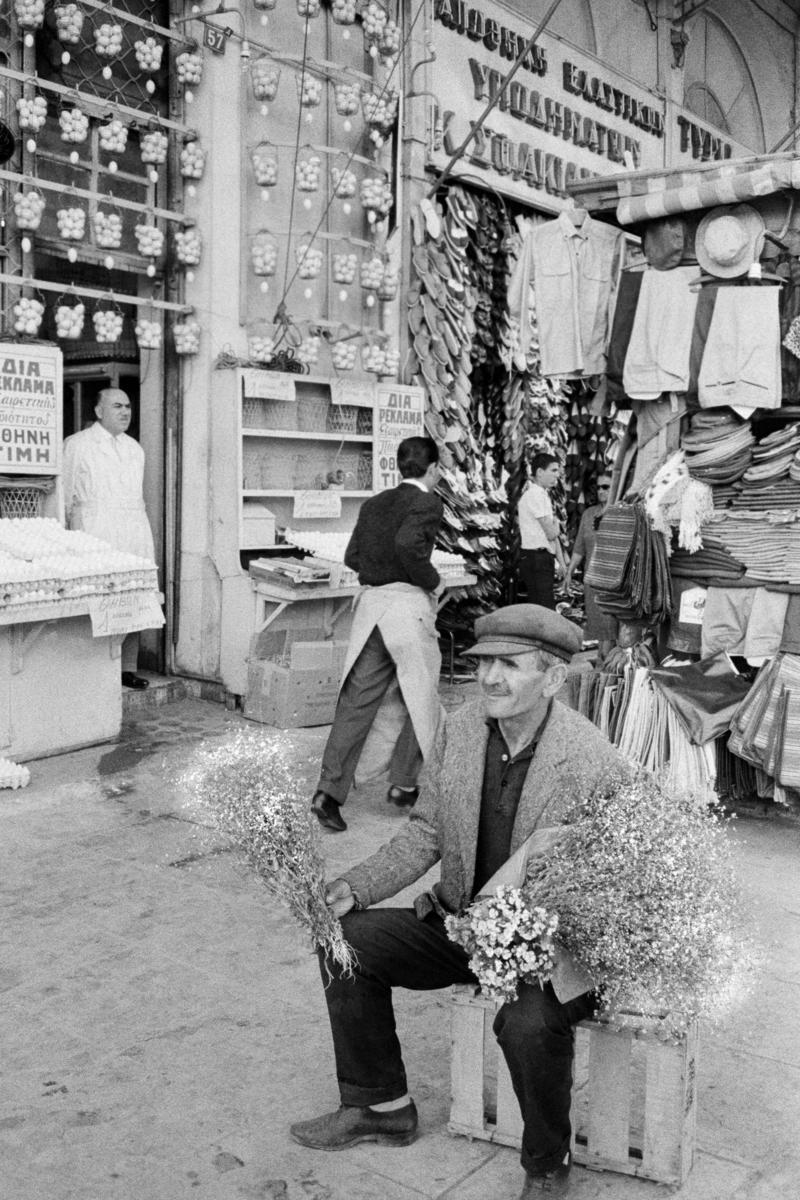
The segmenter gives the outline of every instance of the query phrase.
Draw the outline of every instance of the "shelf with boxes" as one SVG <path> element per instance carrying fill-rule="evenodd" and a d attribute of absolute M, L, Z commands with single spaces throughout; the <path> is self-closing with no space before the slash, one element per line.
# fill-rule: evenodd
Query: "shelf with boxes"
<path fill-rule="evenodd" d="M 275 530 L 298 519 L 296 498 L 303 493 L 320 492 L 316 520 L 324 519 L 327 527 L 352 529 L 360 502 L 372 493 L 375 410 L 372 385 L 342 385 L 340 380 L 265 371 L 245 371 L 240 374 L 238 443 L 239 449 L 240 549 L 267 548 L 275 543 Z M 322 502 L 322 493 L 328 493 L 331 499 Z"/>

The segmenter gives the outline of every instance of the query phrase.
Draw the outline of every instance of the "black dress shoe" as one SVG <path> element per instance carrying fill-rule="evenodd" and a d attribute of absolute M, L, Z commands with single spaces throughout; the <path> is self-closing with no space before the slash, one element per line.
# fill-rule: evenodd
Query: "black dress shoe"
<path fill-rule="evenodd" d="M 417 1132 L 417 1111 L 413 1101 L 402 1108 L 385 1112 L 377 1112 L 367 1107 L 341 1107 L 337 1110 L 308 1121 L 293 1124 L 290 1128 L 290 1134 L 295 1142 L 311 1148 L 331 1151 L 342 1150 L 361 1142 L 373 1142 L 393 1146 L 406 1146 L 415 1140 Z"/>
<path fill-rule="evenodd" d="M 387 792 L 387 801 L 399 807 L 413 807 L 419 795 L 419 788 L 405 789 L 392 785 Z"/>
<path fill-rule="evenodd" d="M 124 686 L 136 690 L 143 690 L 149 687 L 149 680 L 128 671 L 123 671 L 121 675 L 121 681 Z"/>
<path fill-rule="evenodd" d="M 311 804 L 312 810 L 323 827 L 335 832 L 345 831 L 347 826 L 340 812 L 340 803 L 323 791 L 318 789 L 313 798 Z"/>
<path fill-rule="evenodd" d="M 541 1196 L 548 1196 L 553 1200 L 557 1197 L 565 1198 L 569 1195 L 570 1187 L 570 1163 L 566 1163 L 552 1171 L 542 1175 L 532 1175 L 526 1172 L 526 1178 L 520 1200 L 532 1200 Z"/>

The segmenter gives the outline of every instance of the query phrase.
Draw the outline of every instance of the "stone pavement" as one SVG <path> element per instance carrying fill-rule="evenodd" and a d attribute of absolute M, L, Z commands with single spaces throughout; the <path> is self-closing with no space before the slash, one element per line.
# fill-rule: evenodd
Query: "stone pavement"
<path fill-rule="evenodd" d="M 297 937 L 291 921 L 211 831 L 199 826 L 178 793 L 177 779 L 201 739 L 224 737 L 246 722 L 219 704 L 182 698 L 162 707 L 132 709 L 119 742 L 31 763 L 33 781 L 25 791 L 0 791 L 0 993 L 0 1198 L 10 1200 L 337 1200 L 517 1200 L 522 1178 L 515 1151 L 448 1135 L 449 1042 L 447 993 L 398 995 L 398 1025 L 421 1122 L 421 1138 L 409 1148 L 392 1150 L 366 1145 L 336 1155 L 307 1151 L 288 1140 L 288 1123 L 337 1106 L 329 1033 L 315 960 Z M 736 822 L 731 834 L 744 885 L 768 952 L 761 990 L 720 1030 L 702 1030 L 698 1074 L 698 1147 L 694 1170 L 678 1195 L 684 1200 L 791 1200 L 800 1195 L 800 1040 L 796 1034 L 800 995 L 800 825 L 776 817 Z M 323 840 L 331 877 L 378 846 L 406 818 L 383 802 L 384 786 L 372 786 L 349 801 L 349 832 Z M 574 1200 L 656 1200 L 665 1190 L 647 1181 L 574 1169 Z M 290 743 L 310 796 L 326 730 L 265 731 Z M 447 704 L 458 704 L 469 684 L 447 689 Z"/>

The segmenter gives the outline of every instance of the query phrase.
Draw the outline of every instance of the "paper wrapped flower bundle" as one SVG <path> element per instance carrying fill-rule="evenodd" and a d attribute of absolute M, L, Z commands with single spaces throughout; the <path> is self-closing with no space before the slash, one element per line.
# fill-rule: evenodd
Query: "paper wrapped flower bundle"
<path fill-rule="evenodd" d="M 566 950 L 591 979 L 600 993 L 600 1013 L 621 1023 L 644 1015 L 661 1017 L 664 1029 L 678 1031 L 697 1016 L 719 1020 L 743 997 L 752 983 L 757 957 L 743 912 L 724 821 L 693 797 L 669 790 L 648 774 L 609 777 L 568 815 L 560 837 L 547 852 L 531 857 L 521 889 L 499 889 L 497 896 L 477 902 L 464 916 L 448 921 L 450 936 L 472 953 L 472 968 L 487 994 L 511 1000 L 516 982 L 548 979 L 547 952 Z M 533 940 L 534 966 L 526 972 L 521 933 L 530 921 L 538 922 Z"/>
<path fill-rule="evenodd" d="M 318 830 L 312 822 L 305 795 L 300 793 L 294 763 L 286 756 L 279 738 L 268 739 L 256 733 L 242 732 L 223 744 L 203 747 L 183 777 L 182 786 L 191 804 L 200 810 L 200 816 L 228 838 L 272 894 L 286 907 L 315 944 L 347 972 L 354 964 L 353 952 L 343 936 L 340 922 L 325 903 L 324 867 L 318 841 Z"/>

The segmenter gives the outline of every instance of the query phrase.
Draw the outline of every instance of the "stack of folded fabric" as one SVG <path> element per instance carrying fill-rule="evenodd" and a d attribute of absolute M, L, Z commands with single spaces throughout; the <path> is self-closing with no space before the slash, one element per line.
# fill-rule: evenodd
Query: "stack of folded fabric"
<path fill-rule="evenodd" d="M 800 449 L 795 454 L 789 469 L 789 477 L 791 481 L 794 481 L 800 484 Z"/>
<path fill-rule="evenodd" d="M 594 552 L 584 580 L 595 590 L 597 602 L 604 611 L 623 621 L 664 621 L 671 615 L 672 605 L 666 543 L 662 534 L 652 529 L 643 505 L 613 505 L 605 513 L 597 535 Z"/>
<path fill-rule="evenodd" d="M 800 424 L 793 424 L 770 434 L 759 441 L 752 451 L 752 462 L 742 477 L 743 484 L 765 485 L 774 483 L 788 476 L 796 452 L 800 447 Z M 746 485 L 743 490 L 747 491 Z"/>
<path fill-rule="evenodd" d="M 673 577 L 696 579 L 707 583 L 712 581 L 718 584 L 730 583 L 742 579 L 745 574 L 745 565 L 731 554 L 719 539 L 709 535 L 704 527 L 702 549 L 692 553 L 674 546 L 670 560 L 670 570 Z"/>
<path fill-rule="evenodd" d="M 788 654 L 781 654 L 770 660 L 758 675 L 748 695 L 733 717 L 728 745 L 732 753 L 762 769 L 784 787 L 800 788 L 800 657 Z"/>
<path fill-rule="evenodd" d="M 728 509 L 723 511 L 717 511 L 703 527 L 703 548 L 709 545 L 709 536 L 717 539 L 728 553 L 746 566 L 745 582 L 800 585 L 800 514 L 775 511 L 768 515 L 757 511 Z"/>
<path fill-rule="evenodd" d="M 800 509 L 800 474 L 796 482 L 791 476 L 768 483 L 748 484 L 739 483 L 732 488 L 733 498 L 727 505 L 719 502 L 714 488 L 714 498 L 715 508 L 728 507 L 764 512 L 769 510 L 788 509 L 795 510 Z"/>
<path fill-rule="evenodd" d="M 691 476 L 712 485 L 730 484 L 742 477 L 750 465 L 754 440 L 749 420 L 741 421 L 730 410 L 709 410 L 699 412 L 692 418 L 690 430 L 681 439 L 681 448 L 685 454 L 685 460 Z"/>

